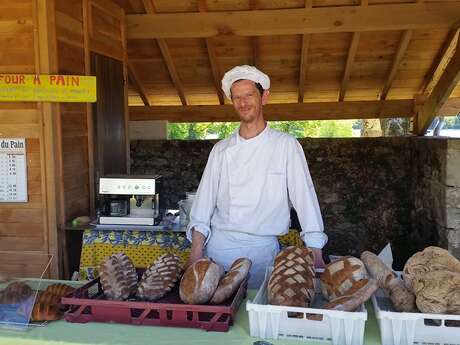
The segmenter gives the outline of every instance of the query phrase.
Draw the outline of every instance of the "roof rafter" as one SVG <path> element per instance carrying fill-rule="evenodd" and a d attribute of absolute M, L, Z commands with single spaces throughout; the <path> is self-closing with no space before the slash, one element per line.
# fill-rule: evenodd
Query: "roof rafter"
<path fill-rule="evenodd" d="M 412 30 L 405 30 L 402 34 L 396 53 L 393 59 L 391 67 L 384 85 L 380 94 L 380 99 L 385 100 L 387 96 L 393 82 L 395 78 L 401 62 L 405 54 L 412 36 L 413 32 Z"/>
<path fill-rule="evenodd" d="M 144 104 L 144 105 L 149 106 L 150 104 L 147 94 L 143 85 L 140 81 L 136 72 L 133 65 L 128 60 L 127 64 L 128 72 L 128 77 L 131 81 L 134 87 L 138 93 Z"/>
<path fill-rule="evenodd" d="M 210 65 L 214 83 L 215 88 L 219 102 L 222 106 L 225 102 L 223 92 L 220 86 L 221 75 L 218 62 L 216 53 L 214 43 L 211 38 L 205 38 L 205 41 Z M 206 0 L 201 0 L 198 2 L 199 12 L 207 12 L 207 7 Z"/>
<path fill-rule="evenodd" d="M 360 32 L 354 32 L 352 38 L 348 51 L 346 64 L 342 78 L 342 80 L 338 98 L 339 101 L 343 101 L 345 96 L 353 65 L 358 46 L 360 38 Z M 361 0 L 361 6 L 368 6 L 368 0 Z"/>
<path fill-rule="evenodd" d="M 187 100 L 185 95 L 184 88 L 180 79 L 169 49 L 167 44 L 165 40 L 158 38 L 156 41 L 161 53 L 163 59 L 165 63 L 172 82 L 177 92 L 182 104 L 187 106 Z M 147 15 L 155 15 L 156 9 L 153 0 L 142 0 Z"/>
<path fill-rule="evenodd" d="M 298 94 L 298 102 L 303 104 L 304 98 L 304 91 L 306 78 L 306 74 L 308 61 L 308 52 L 310 44 L 310 35 L 306 34 L 302 34 L 302 41 L 300 55 L 299 79 Z M 312 0 L 305 0 L 305 8 L 312 8 Z"/>
<path fill-rule="evenodd" d="M 460 30 L 458 29 L 451 29 L 448 34 L 440 49 L 435 58 L 418 91 L 422 94 L 428 92 L 432 88 L 431 85 L 434 81 L 434 77 L 436 73 L 445 59 L 446 59 L 451 47 L 453 44 Z"/>
<path fill-rule="evenodd" d="M 228 35 L 251 36 L 343 32 L 352 32 L 443 28 L 455 28 L 459 26 L 460 8 L 457 3 L 437 3 L 411 3 L 364 6 L 321 7 L 308 9 L 290 9 L 243 11 L 231 12 L 179 13 L 132 15 L 126 15 L 127 35 L 128 39 L 213 37 L 219 35 Z"/>
<path fill-rule="evenodd" d="M 423 135 L 435 117 L 439 114 L 442 107 L 460 80 L 460 41 L 458 39 L 455 52 L 439 80 L 423 106 L 419 109 L 416 120 L 416 133 L 419 135 Z"/>

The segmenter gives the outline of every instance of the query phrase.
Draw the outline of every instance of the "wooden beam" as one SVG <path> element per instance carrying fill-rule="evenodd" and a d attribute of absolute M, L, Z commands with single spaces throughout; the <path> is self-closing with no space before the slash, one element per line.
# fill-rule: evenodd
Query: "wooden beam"
<path fill-rule="evenodd" d="M 354 32 L 352 38 L 348 51 L 346 64 L 342 78 L 341 86 L 340 88 L 338 100 L 340 101 L 344 101 L 344 99 L 352 69 L 358 46 L 360 38 L 360 32 Z M 361 6 L 368 6 L 368 0 L 361 0 Z"/>
<path fill-rule="evenodd" d="M 304 98 L 304 92 L 307 66 L 308 62 L 308 53 L 310 42 L 310 35 L 304 34 L 302 36 L 302 41 L 300 55 L 299 79 L 298 94 L 298 102 L 303 104 Z M 312 0 L 305 0 L 305 8 L 312 8 Z"/>
<path fill-rule="evenodd" d="M 434 77 L 436 73 L 446 59 L 451 47 L 453 44 L 459 32 L 459 29 L 451 29 L 448 34 L 440 49 L 435 58 L 431 66 L 422 83 L 419 88 L 419 93 L 423 94 L 430 91 L 431 85 L 434 81 Z"/>
<path fill-rule="evenodd" d="M 350 77 L 358 46 L 361 34 L 358 32 L 354 32 L 352 38 L 349 48 L 347 58 L 346 64 L 344 72 L 342 79 L 341 86 L 339 93 L 339 101 L 344 101 L 344 99 Z"/>
<path fill-rule="evenodd" d="M 214 82 L 214 84 L 219 101 L 219 104 L 223 105 L 225 103 L 223 91 L 221 87 L 221 75 L 217 58 L 215 51 L 214 43 L 211 38 L 207 38 L 205 39 L 209 60 L 210 64 Z"/>
<path fill-rule="evenodd" d="M 456 3 L 440 3 L 420 3 L 390 4 L 367 6 L 320 7 L 308 9 L 288 9 L 223 12 L 149 14 L 143 15 L 128 15 L 126 20 L 127 26 L 127 39 L 214 37 L 218 35 L 256 36 L 319 33 L 377 31 L 444 28 L 458 28 L 460 19 L 460 6 Z"/>
<path fill-rule="evenodd" d="M 128 61 L 127 60 L 128 76 L 132 83 L 134 87 L 137 91 L 143 102 L 145 106 L 150 106 L 150 103 L 146 92 L 144 87 L 140 81 L 136 72 L 132 64 Z"/>
<path fill-rule="evenodd" d="M 264 114 L 264 118 L 271 121 L 292 120 L 316 120 L 339 119 L 378 118 L 405 117 L 413 117 L 414 100 L 410 99 L 404 100 L 366 101 L 328 102 L 304 103 L 269 104 L 263 107 Z M 129 110 L 131 121 L 152 120 L 167 120 L 171 122 L 209 122 L 240 121 L 232 105 L 206 105 L 204 106 L 152 106 L 148 107 L 136 106 L 131 106 Z"/>
<path fill-rule="evenodd" d="M 168 47 L 164 39 L 157 39 L 157 43 L 162 55 L 172 81 L 178 93 L 178 95 L 183 105 L 187 105 L 187 101 L 185 95 L 184 88 L 182 82 L 181 82 L 174 63 Z"/>
<path fill-rule="evenodd" d="M 304 99 L 305 86 L 307 66 L 308 62 L 308 52 L 310 44 L 310 35 L 306 34 L 302 35 L 302 40 L 301 55 L 299 73 L 298 99 L 298 103 L 303 103 Z"/>
<path fill-rule="evenodd" d="M 142 0 L 143 5 L 145 10 L 147 14 L 153 14 L 157 12 L 153 0 Z"/>
<path fill-rule="evenodd" d="M 44 235 L 47 253 L 55 256 L 51 264 L 48 278 L 60 278 L 61 258 L 61 249 L 59 245 L 58 224 L 63 225 L 65 218 L 63 206 L 62 149 L 62 142 L 61 115 L 58 103 L 41 102 L 37 103 L 41 112 L 40 126 L 41 130 L 40 137 L 41 186 L 42 195 L 43 213 L 45 233 Z M 58 72 L 57 48 L 55 14 L 55 5 L 53 0 L 35 0 L 34 5 L 34 13 L 36 13 L 36 28 L 34 37 L 37 42 L 36 47 L 39 52 L 36 64 L 36 73 L 51 74 Z"/>
<path fill-rule="evenodd" d="M 187 105 L 187 101 L 185 95 L 184 88 L 182 82 L 181 82 L 167 44 L 164 39 L 157 39 L 156 41 L 157 43 L 173 84 L 183 105 Z M 143 0 L 144 7 L 147 13 L 146 16 L 158 16 L 155 13 L 155 8 L 153 0 Z M 126 15 L 125 19 L 125 23 L 127 23 L 128 18 Z M 127 39 L 130 38 L 128 33 L 126 31 Z M 125 27 L 126 30 L 126 24 Z"/>
<path fill-rule="evenodd" d="M 397 51 L 392 62 L 392 65 L 380 95 L 380 100 L 385 100 L 387 96 L 395 77 L 400 65 L 401 61 L 404 56 L 408 46 L 413 33 L 413 30 L 405 30 L 402 35 L 399 44 Z"/>
<path fill-rule="evenodd" d="M 416 120 L 416 133 L 419 135 L 424 135 L 427 129 L 433 120 L 435 116 L 437 116 L 442 107 L 460 80 L 460 39 L 457 42 L 456 50 L 439 80 L 425 103 L 418 112 Z"/>
<path fill-rule="evenodd" d="M 89 209 L 91 218 L 95 216 L 96 209 L 95 205 L 96 199 L 96 192 L 94 158 L 94 120 L 92 108 L 94 106 L 90 103 L 86 103 L 86 112 L 87 134 L 88 156 L 88 173 L 89 195 Z M 84 51 L 85 75 L 91 75 L 91 49 L 90 38 L 92 34 L 91 30 L 91 7 L 90 0 L 83 0 L 82 4 L 83 26 Z"/>
<path fill-rule="evenodd" d="M 225 103 L 224 98 L 223 92 L 221 88 L 221 76 L 217 59 L 217 54 L 216 56 L 214 42 L 209 38 L 205 38 L 205 42 L 206 44 L 209 61 L 213 78 L 214 84 L 219 101 L 221 105 Z M 206 0 L 200 0 L 198 3 L 198 7 L 200 12 L 207 12 L 207 7 Z"/>

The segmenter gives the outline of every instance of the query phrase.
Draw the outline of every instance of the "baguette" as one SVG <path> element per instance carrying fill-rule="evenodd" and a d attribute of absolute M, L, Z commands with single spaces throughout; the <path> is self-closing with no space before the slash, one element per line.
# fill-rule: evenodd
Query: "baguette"
<path fill-rule="evenodd" d="M 379 259 L 378 256 L 371 252 L 366 251 L 361 254 L 361 259 L 364 263 L 369 274 L 375 279 L 376 279 L 379 287 L 384 289 L 388 294 L 395 310 L 402 312 L 409 312 L 415 310 L 415 295 L 407 288 L 402 280 L 398 278 L 394 271 L 392 270 Z"/>

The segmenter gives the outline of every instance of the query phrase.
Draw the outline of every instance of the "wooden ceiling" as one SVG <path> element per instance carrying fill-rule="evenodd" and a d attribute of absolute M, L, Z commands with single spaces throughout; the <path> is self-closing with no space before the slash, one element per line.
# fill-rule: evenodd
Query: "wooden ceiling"
<path fill-rule="evenodd" d="M 271 76 L 271 89 L 272 119 L 349 118 L 380 116 L 411 116 L 418 112 L 429 117 L 443 105 L 446 95 L 452 97 L 444 105 L 444 114 L 453 115 L 460 110 L 460 53 L 455 54 L 460 23 L 460 0 L 429 1 L 375 0 L 234 0 L 113 0 L 125 9 L 130 84 L 129 105 L 149 105 L 150 107 L 130 107 L 131 120 L 168 119 L 176 121 L 236 120 L 230 106 L 215 107 L 229 103 L 220 89 L 220 80 L 225 72 L 236 65 L 253 64 Z M 446 80 L 431 101 L 435 103 L 428 109 L 429 97 L 441 76 Z M 324 110 L 325 116 L 314 116 Z"/>

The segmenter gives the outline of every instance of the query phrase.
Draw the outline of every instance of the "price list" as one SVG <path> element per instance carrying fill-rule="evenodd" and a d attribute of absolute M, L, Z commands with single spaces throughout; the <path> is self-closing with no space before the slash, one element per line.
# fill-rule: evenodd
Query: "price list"
<path fill-rule="evenodd" d="M 11 139 L 3 138 L 0 141 L 0 202 L 27 202 L 27 175 L 26 158 L 25 139 L 19 139 L 15 138 Z"/>

